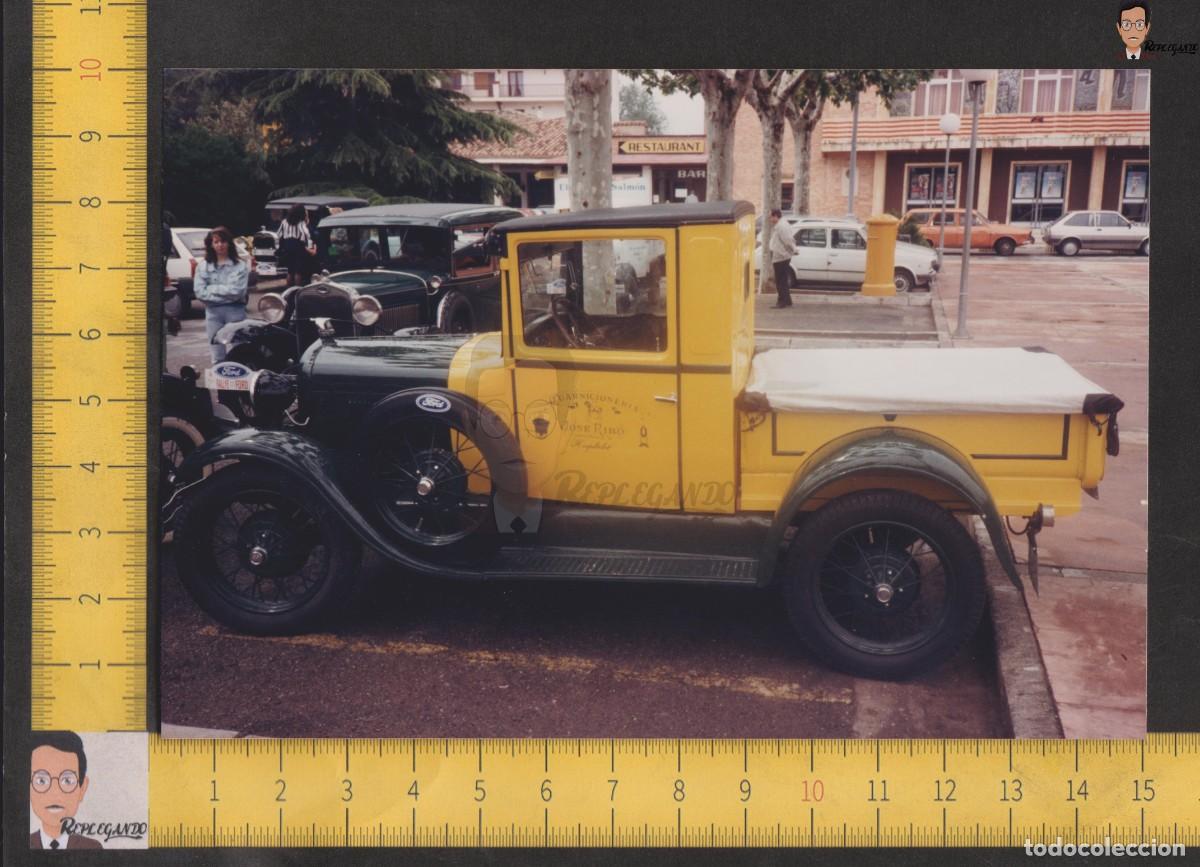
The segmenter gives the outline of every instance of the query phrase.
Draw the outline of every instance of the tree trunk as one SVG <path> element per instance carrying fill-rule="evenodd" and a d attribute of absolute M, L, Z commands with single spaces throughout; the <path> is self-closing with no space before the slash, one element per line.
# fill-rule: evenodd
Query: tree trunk
<path fill-rule="evenodd" d="M 802 120 L 800 123 L 791 127 L 792 131 L 794 151 L 793 213 L 800 215 L 808 215 L 810 207 L 810 174 L 812 127 Z"/>
<path fill-rule="evenodd" d="M 566 69 L 565 73 L 566 85 L 566 124 L 570 205 L 572 211 L 611 207 L 612 165 L 611 69 Z M 615 265 L 611 244 L 604 242 L 584 243 L 581 257 L 584 311 L 593 314 L 614 314 L 616 309 L 614 282 Z"/>
<path fill-rule="evenodd" d="M 708 155 L 706 176 L 706 201 L 727 201 L 732 199 L 733 171 L 734 167 L 733 152 L 736 117 L 749 85 L 749 70 L 696 70 L 705 104 L 705 130 Z"/>
<path fill-rule="evenodd" d="M 785 113 L 792 133 L 794 157 L 793 212 L 798 215 L 805 215 L 810 212 L 811 204 L 810 194 L 811 146 L 813 132 L 823 113 L 825 98 L 810 93 L 806 98 L 792 100 L 787 104 Z"/>
<path fill-rule="evenodd" d="M 566 85 L 566 131 L 568 151 L 568 172 L 571 210 L 611 207 L 612 176 L 611 142 L 612 138 L 611 97 L 611 69 L 566 69 L 565 73 Z"/>
<path fill-rule="evenodd" d="M 782 111 L 760 112 L 759 116 L 762 132 L 763 182 L 761 194 L 763 261 L 760 271 L 759 291 L 764 292 L 774 288 L 774 274 L 769 262 L 770 257 L 769 246 L 772 227 L 769 220 L 771 210 L 781 207 L 782 159 L 782 146 L 785 121 Z"/>

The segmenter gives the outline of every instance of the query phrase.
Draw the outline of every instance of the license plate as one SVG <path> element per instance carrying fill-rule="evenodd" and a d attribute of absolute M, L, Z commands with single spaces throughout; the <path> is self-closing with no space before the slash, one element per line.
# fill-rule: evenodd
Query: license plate
<path fill-rule="evenodd" d="M 252 370 L 236 362 L 223 362 L 205 370 L 205 387 L 220 391 L 250 391 Z"/>

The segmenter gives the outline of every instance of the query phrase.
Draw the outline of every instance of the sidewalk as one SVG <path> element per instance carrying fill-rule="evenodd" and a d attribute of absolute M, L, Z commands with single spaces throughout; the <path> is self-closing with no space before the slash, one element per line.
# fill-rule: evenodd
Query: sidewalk
<path fill-rule="evenodd" d="M 1099 502 L 1085 496 L 1081 512 L 1063 519 L 1039 536 L 1040 594 L 1027 587 L 1024 605 L 993 596 L 992 613 L 1001 657 L 1000 664 L 1014 725 L 1038 702 L 1027 679 L 1029 642 L 1019 638 L 1007 651 L 1002 636 L 1019 636 L 1031 626 L 1044 671 L 1052 699 L 1065 737 L 1139 738 L 1145 735 L 1148 329 L 1148 273 L 1146 260 L 1133 257 L 972 257 L 967 321 L 971 339 L 954 340 L 961 258 L 948 256 L 933 291 L 884 301 L 844 293 L 829 299 L 829 293 L 793 292 L 794 308 L 780 311 L 768 308 L 774 296 L 758 298 L 759 346 L 1041 346 L 1062 356 L 1084 375 L 1123 398 L 1120 457 L 1109 458 Z M 1025 573 L 1026 549 L 1023 538 L 1013 537 L 1018 562 Z"/>

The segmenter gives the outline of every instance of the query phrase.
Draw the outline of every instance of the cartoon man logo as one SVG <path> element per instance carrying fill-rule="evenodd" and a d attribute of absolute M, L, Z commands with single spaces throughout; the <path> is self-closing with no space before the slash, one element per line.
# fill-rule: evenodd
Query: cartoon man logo
<path fill-rule="evenodd" d="M 1125 58 L 1131 60 L 1143 59 L 1143 44 L 1150 31 L 1150 9 L 1148 0 L 1131 0 L 1124 3 L 1120 9 L 1117 24 L 1117 31 L 1125 49 Z"/>
<path fill-rule="evenodd" d="M 30 839 L 30 849 L 103 849 L 99 841 L 70 832 L 76 815 L 88 787 L 87 762 L 81 738 L 72 731 L 35 733 L 31 758 L 30 797 L 31 808 L 42 824 L 41 829 L 32 833 Z"/>

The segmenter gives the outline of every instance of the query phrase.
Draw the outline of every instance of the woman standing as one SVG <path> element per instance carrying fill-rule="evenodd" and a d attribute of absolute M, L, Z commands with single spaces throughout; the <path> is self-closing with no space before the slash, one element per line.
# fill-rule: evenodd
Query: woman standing
<path fill-rule="evenodd" d="M 214 364 L 225 359 L 225 346 L 214 339 L 222 326 L 245 319 L 248 290 L 249 270 L 246 262 L 241 261 L 230 229 L 219 225 L 205 236 L 205 260 L 197 266 L 194 276 L 195 296 L 205 303 L 206 331 Z"/>
<path fill-rule="evenodd" d="M 306 209 L 300 204 L 293 204 L 281 225 L 278 233 L 279 241 L 279 260 L 288 270 L 287 286 L 304 285 L 311 279 L 312 269 L 310 262 L 311 255 L 309 251 L 312 241 L 308 226 Z"/>

